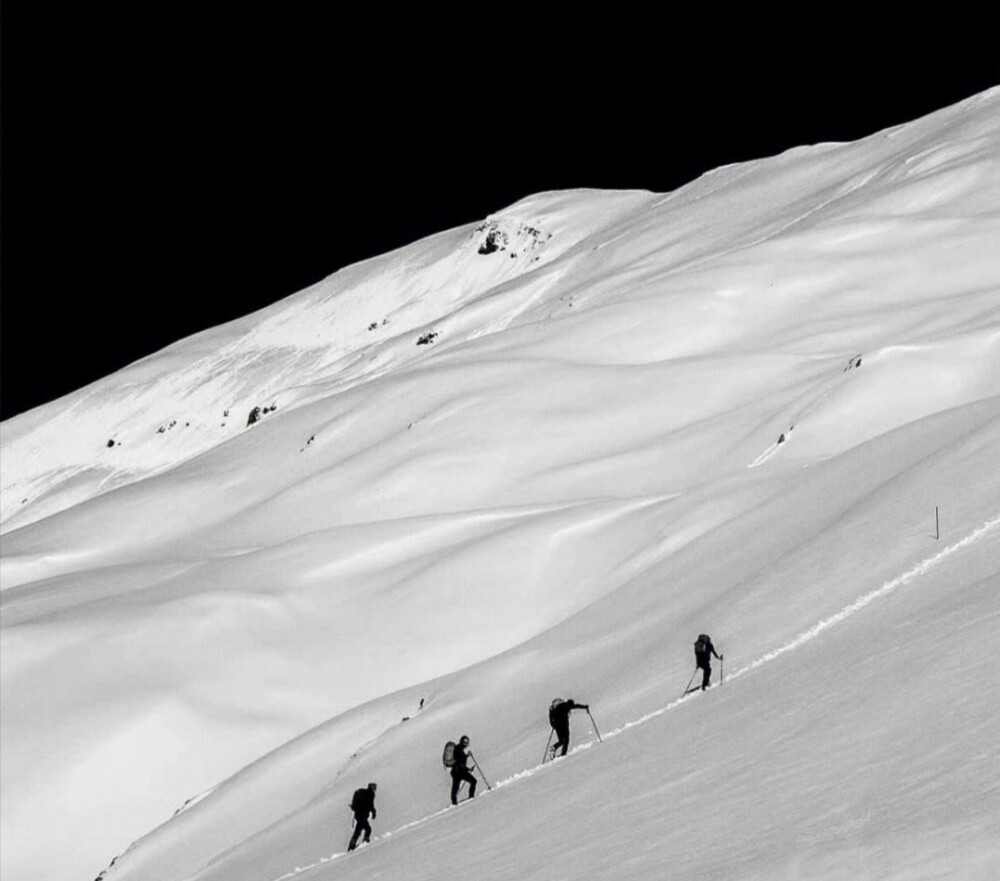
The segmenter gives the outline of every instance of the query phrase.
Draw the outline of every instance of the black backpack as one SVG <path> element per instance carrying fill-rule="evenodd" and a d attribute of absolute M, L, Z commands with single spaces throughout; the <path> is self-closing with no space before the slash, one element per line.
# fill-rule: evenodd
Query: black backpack
<path fill-rule="evenodd" d="M 549 716 L 550 726 L 554 729 L 556 726 L 557 715 L 556 710 L 566 702 L 560 698 L 555 698 L 550 705 Z"/>
<path fill-rule="evenodd" d="M 353 795 L 350 807 L 354 812 L 363 811 L 370 808 L 370 791 L 366 788 L 356 789 Z"/>

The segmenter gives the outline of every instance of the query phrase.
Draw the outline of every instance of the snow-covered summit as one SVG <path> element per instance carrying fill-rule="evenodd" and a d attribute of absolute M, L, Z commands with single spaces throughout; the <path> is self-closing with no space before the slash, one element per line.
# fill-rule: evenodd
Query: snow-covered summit
<path fill-rule="evenodd" d="M 6 465 L 3 472 L 2 528 L 6 531 L 176 465 L 241 434 L 255 406 L 269 412 L 333 390 L 342 390 L 422 361 L 428 352 L 413 346 L 424 336 L 440 345 L 495 330 L 495 322 L 511 320 L 511 299 L 526 298 L 520 289 L 501 304 L 487 305 L 490 299 L 554 261 L 650 194 L 596 192 L 533 196 L 487 220 L 432 237 L 388 255 L 351 266 L 300 293 L 244 318 L 183 340 L 69 396 L 2 424 Z"/>
<path fill-rule="evenodd" d="M 995 648 L 1000 428 L 1000 89 L 852 144 L 825 144 L 716 170 L 672 193 L 579 191 L 538 194 L 483 219 L 354 266 L 248 317 L 188 338 L 82 390 L 2 424 L 3 875 L 60 878 L 96 870 L 134 838 L 147 834 L 109 871 L 108 878 L 273 879 L 306 865 L 313 877 L 449 877 L 454 836 L 475 835 L 483 847 L 460 870 L 479 878 L 695 876 L 693 857 L 724 833 L 732 844 L 705 857 L 721 877 L 858 877 L 837 869 L 851 852 L 893 867 L 946 864 L 961 848 L 973 878 L 987 866 L 988 751 L 978 737 L 998 720 L 998 701 L 966 680 L 990 670 L 978 654 L 952 681 L 935 667 L 953 635 Z M 546 705 L 557 692 L 588 700 L 616 738 L 538 773 Z M 466 730 L 489 773 L 509 783 L 465 813 L 444 815 L 439 745 Z M 732 689 L 673 705 L 690 669 L 690 641 L 707 628 L 738 666 Z M 380 780 L 379 830 L 404 830 L 344 863 L 338 858 L 349 792 L 369 779 Z M 965 767 L 915 734 L 944 734 L 946 713 L 956 713 Z M 876 638 L 889 655 L 877 670 L 856 673 L 848 662 Z M 532 830 L 556 828 L 574 860 L 551 872 L 551 837 Z M 642 833 L 624 850 L 615 816 Z M 951 831 L 944 842 L 918 833 L 936 825 Z M 944 513 L 942 540 L 933 539 L 935 505 Z"/>

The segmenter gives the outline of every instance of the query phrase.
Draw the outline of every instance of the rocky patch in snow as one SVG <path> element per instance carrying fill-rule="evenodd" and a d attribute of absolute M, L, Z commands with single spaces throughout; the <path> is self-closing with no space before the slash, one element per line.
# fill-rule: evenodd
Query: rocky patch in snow
<path fill-rule="evenodd" d="M 500 252 L 509 251 L 510 258 L 515 258 L 520 254 L 529 253 L 542 246 L 552 238 L 552 233 L 545 233 L 536 226 L 523 222 L 513 221 L 507 218 L 486 220 L 475 229 L 472 240 L 478 244 L 477 253 L 481 255 L 488 255 Z"/>
<path fill-rule="evenodd" d="M 268 414 L 277 410 L 277 404 L 272 404 L 261 408 L 259 405 L 252 408 L 252 409 L 248 415 L 247 427 L 248 427 L 258 422 L 263 416 Z"/>

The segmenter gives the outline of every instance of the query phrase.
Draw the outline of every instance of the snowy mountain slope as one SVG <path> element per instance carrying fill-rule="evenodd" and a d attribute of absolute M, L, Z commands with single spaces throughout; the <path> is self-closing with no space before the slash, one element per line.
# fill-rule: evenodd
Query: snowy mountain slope
<path fill-rule="evenodd" d="M 197 792 L 214 790 L 134 846 L 108 877 L 270 879 L 341 849 L 350 790 L 378 778 L 381 832 L 435 813 L 447 799 L 438 757 L 442 742 L 466 729 L 488 772 L 504 777 L 538 764 L 546 705 L 556 692 L 590 700 L 612 729 L 666 704 L 687 681 L 691 640 L 705 628 L 747 664 L 978 529 L 999 513 L 1000 304 L 998 280 L 1000 93 L 996 91 L 851 145 L 823 145 L 716 171 L 671 194 L 575 192 L 532 196 L 483 223 L 448 232 L 349 269 L 257 314 L 182 342 L 78 393 L 2 425 L 3 869 L 19 876 L 64 877 L 99 866 Z M 864 824 L 878 853 L 947 858 L 962 841 L 973 872 L 988 864 L 983 815 L 937 774 L 967 783 L 961 756 L 918 757 L 919 736 L 897 755 L 880 722 L 884 699 L 912 732 L 946 715 L 952 695 L 929 670 L 949 633 L 966 632 L 986 648 L 995 629 L 997 531 L 990 530 L 918 578 L 944 630 L 931 634 L 918 604 L 890 621 L 878 605 L 796 653 L 799 688 L 772 713 L 780 657 L 746 678 L 649 721 L 635 737 L 691 737 L 693 761 L 672 752 L 637 764 L 595 750 L 407 833 L 422 857 L 392 839 L 328 870 L 447 877 L 464 869 L 447 846 L 474 832 L 484 840 L 477 877 L 532 877 L 552 844 L 531 832 L 580 799 L 611 806 L 596 824 L 575 824 L 555 878 L 606 876 L 632 858 L 637 876 L 679 865 L 713 841 L 697 785 L 732 795 L 724 827 L 738 842 L 719 856 L 719 877 L 774 877 L 801 857 L 818 876 L 843 877 L 844 842 L 826 820 L 865 800 L 848 780 L 805 803 L 837 743 L 839 780 L 854 759 L 915 764 L 915 791 L 967 804 L 968 823 L 934 853 L 908 821 L 906 786 L 878 801 L 888 820 Z M 862 647 L 860 619 L 915 634 L 880 683 L 842 677 L 845 646 Z M 685 721 L 704 709 L 709 728 L 727 722 L 718 755 L 748 757 L 741 789 Z M 997 701 L 961 681 L 965 738 L 977 757 L 975 733 L 997 719 Z M 789 727 L 806 732 L 784 784 L 773 758 Z M 644 843 L 637 853 L 598 831 L 619 818 Z M 835 712 L 865 729 L 850 748 L 838 740 Z M 754 826 L 757 801 L 792 838 Z M 935 504 L 944 512 L 942 543 L 929 538 Z M 542 779 L 563 779 L 551 797 L 535 791 Z M 910 683 L 908 669 L 931 681 L 925 695 Z M 681 807 L 660 787 L 678 780 Z M 245 428 L 252 407 L 269 410 Z"/>
<path fill-rule="evenodd" d="M 192 337 L 61 400 L 4 424 L 4 444 L 10 464 L 4 473 L 4 527 L 12 515 L 18 525 L 149 475 L 215 446 L 242 432 L 252 407 L 296 402 L 297 388 L 325 379 L 342 388 L 420 358 L 423 353 L 414 340 L 438 319 L 447 319 L 470 302 L 501 295 L 505 282 L 537 273 L 588 235 L 649 194 L 581 194 L 571 201 L 564 193 L 526 200 L 485 224 L 464 227 L 346 269 L 304 291 L 248 317 Z M 493 260 L 476 253 L 490 235 L 501 236 Z M 22 497 L 32 506 L 20 511 Z"/>
<path fill-rule="evenodd" d="M 538 764 L 546 737 L 545 706 L 554 692 L 591 701 L 604 733 L 673 703 L 690 674 L 690 633 L 707 617 L 727 636 L 727 710 L 706 719 L 668 715 L 645 723 L 671 731 L 657 734 L 658 748 L 620 745 L 629 753 L 593 758 L 600 780 L 581 770 L 550 795 L 509 791 L 490 829 L 462 824 L 446 833 L 439 818 L 404 837 L 393 836 L 381 858 L 388 878 L 404 869 L 418 877 L 620 877 L 620 862 L 629 851 L 615 840 L 636 823 L 649 853 L 638 878 L 684 857 L 700 866 L 717 836 L 734 834 L 733 818 L 749 808 L 759 793 L 743 796 L 702 834 L 701 822 L 719 798 L 741 757 L 754 761 L 760 784 L 782 771 L 776 747 L 758 755 L 763 746 L 794 741 L 802 765 L 796 778 L 774 789 L 769 809 L 793 839 L 799 831 L 838 844 L 823 812 L 856 819 L 879 807 L 893 816 L 904 811 L 914 795 L 898 785 L 830 787 L 814 811 L 791 811 L 783 802 L 835 775 L 826 767 L 831 724 L 852 734 L 836 748 L 843 768 L 861 753 L 873 764 L 925 763 L 924 775 L 951 770 L 968 808 L 984 833 L 991 813 L 990 747 L 982 728 L 996 716 L 996 698 L 983 688 L 996 662 L 996 543 L 1000 532 L 994 515 L 991 528 L 920 572 L 926 560 L 941 554 L 941 545 L 928 538 L 917 504 L 928 491 L 962 505 L 955 545 L 983 526 L 975 521 L 1000 497 L 997 400 L 909 427 L 819 467 L 767 508 L 768 517 L 741 516 L 643 573 L 614 596 L 484 666 L 349 712 L 247 769 L 208 798 L 157 831 L 121 861 L 122 877 L 186 877 L 207 856 L 197 848 L 222 854 L 199 878 L 272 878 L 344 850 L 345 807 L 352 789 L 372 778 L 380 781 L 379 831 L 436 815 L 447 801 L 447 781 L 438 761 L 442 737 L 466 733 L 494 783 Z M 800 636 L 883 585 L 917 569 L 889 595 L 851 613 L 849 650 L 823 650 L 835 627 L 817 634 L 813 643 L 795 645 Z M 932 635 L 938 647 L 922 655 L 906 633 L 913 627 L 909 591 L 945 612 L 971 619 Z M 948 752 L 948 762 L 920 759 L 927 717 L 939 719 L 938 727 L 974 725 L 965 735 L 975 748 Z M 684 780 L 706 795 L 694 819 L 677 809 L 672 798 L 657 802 L 656 780 Z M 894 701 L 890 720 L 916 740 L 902 751 L 885 731 L 885 701 Z M 894 665 L 913 666 L 899 678 L 887 672 L 880 688 L 874 682 L 885 659 L 870 655 L 876 641 Z M 368 861 L 338 862 L 329 876 L 379 875 Z M 956 658 L 946 642 L 960 636 L 976 647 L 970 658 Z M 613 857 L 603 870 L 601 860 L 577 853 L 585 841 Z M 604 835 L 587 822 L 593 809 L 614 825 Z M 990 856 L 982 837 L 967 859 L 980 866 Z M 459 854 L 436 846 L 436 831 L 460 842 Z M 401 725 L 398 718 L 429 694 L 428 707 Z M 745 681 L 730 677 L 753 661 L 767 661 Z M 809 877 L 855 877 L 836 864 Z M 412 854 L 413 837 L 434 853 L 425 862 Z M 794 698 L 782 699 L 783 676 L 796 676 Z M 979 580 L 975 605 L 963 606 L 967 585 Z M 837 507 L 816 504 L 840 487 Z M 930 786 L 921 776 L 906 779 L 907 786 Z M 947 743 L 962 739 L 954 731 L 938 735 Z M 574 721 L 575 732 L 588 731 L 585 718 Z M 772 651 L 791 645 L 791 651 L 767 660 Z M 642 803 L 623 817 L 621 804 Z M 608 783 L 626 774 L 633 784 Z M 735 824 L 744 838 L 753 825 Z M 954 842 L 933 845 L 947 854 Z"/>

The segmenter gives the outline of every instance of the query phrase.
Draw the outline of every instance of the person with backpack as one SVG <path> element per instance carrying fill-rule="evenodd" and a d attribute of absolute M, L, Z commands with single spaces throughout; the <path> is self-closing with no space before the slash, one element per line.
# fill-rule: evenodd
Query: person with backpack
<path fill-rule="evenodd" d="M 589 711 L 589 705 L 575 703 L 572 699 L 566 700 L 557 697 L 551 703 L 549 713 L 550 724 L 557 738 L 550 751 L 550 758 L 554 759 L 561 747 L 561 756 L 566 756 L 570 739 L 569 728 L 569 722 L 570 714 L 573 709 L 583 709 Z"/>
<path fill-rule="evenodd" d="M 708 687 L 711 676 L 711 667 L 710 662 L 712 654 L 721 661 L 724 656 L 717 654 L 710 637 L 705 634 L 700 634 L 694 646 L 696 662 L 696 666 L 703 671 L 703 678 L 701 689 L 704 690 Z"/>
<path fill-rule="evenodd" d="M 376 782 L 371 782 L 365 789 L 357 789 L 354 793 L 350 807 L 354 814 L 354 831 L 348 847 L 348 852 L 352 851 L 357 847 L 360 836 L 364 833 L 363 841 L 369 844 L 372 831 L 368 818 L 370 814 L 373 819 L 377 816 L 374 802 L 377 786 Z"/>
<path fill-rule="evenodd" d="M 453 763 L 451 767 L 452 786 L 451 791 L 451 803 L 457 806 L 459 789 L 464 781 L 470 785 L 468 799 L 474 799 L 477 785 L 477 781 L 468 765 L 470 739 L 463 735 L 453 750 Z"/>

